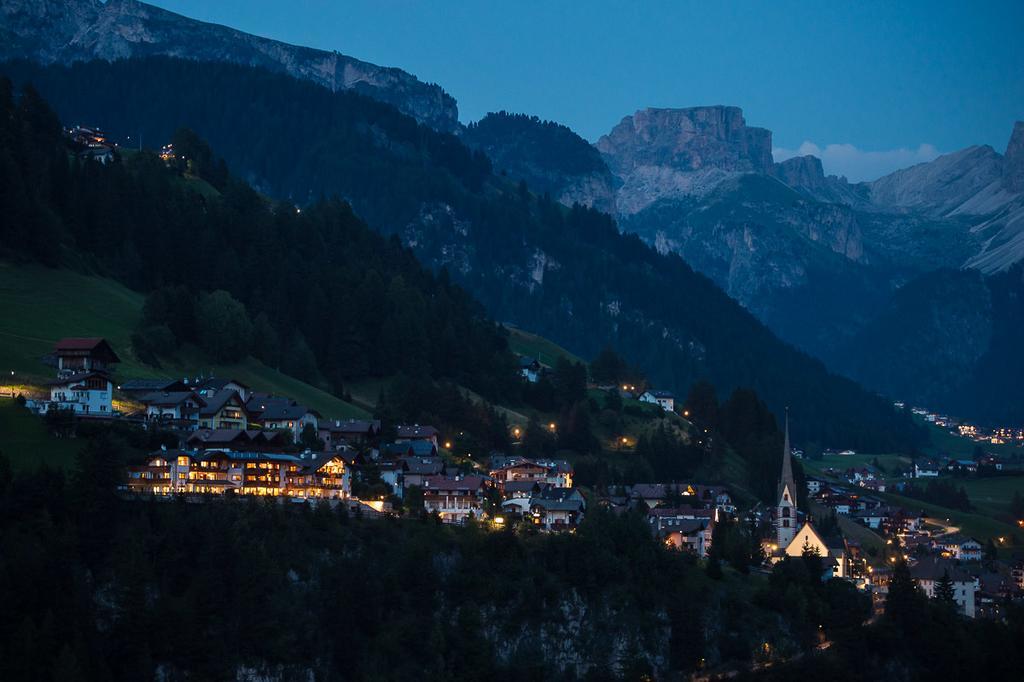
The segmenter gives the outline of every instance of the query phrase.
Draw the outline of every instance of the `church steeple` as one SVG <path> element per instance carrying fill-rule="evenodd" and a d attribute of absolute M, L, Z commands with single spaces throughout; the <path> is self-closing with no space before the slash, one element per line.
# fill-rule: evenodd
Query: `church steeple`
<path fill-rule="evenodd" d="M 785 417 L 783 457 L 778 495 L 779 499 L 783 499 L 784 490 L 788 483 L 788 488 L 790 495 L 795 495 L 795 484 L 792 471 L 791 452 L 789 429 L 788 408 L 786 408 Z"/>
<path fill-rule="evenodd" d="M 788 412 L 787 408 L 785 417 L 783 458 L 782 467 L 778 490 L 778 499 L 775 517 L 776 537 L 779 549 L 783 550 L 792 542 L 797 530 L 796 486 L 792 471 L 791 448 L 790 444 Z"/>

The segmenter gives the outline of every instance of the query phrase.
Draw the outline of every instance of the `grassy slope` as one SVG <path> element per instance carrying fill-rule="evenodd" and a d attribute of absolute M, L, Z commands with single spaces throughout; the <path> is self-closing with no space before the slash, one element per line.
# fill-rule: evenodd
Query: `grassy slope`
<path fill-rule="evenodd" d="M 32 414 L 25 408 L 18 405 L 10 398 L 0 398 L 0 451 L 9 457 L 15 469 L 26 469 L 44 463 L 53 468 L 65 468 L 72 464 L 81 442 L 71 439 L 59 439 L 50 435 L 44 427 L 42 420 Z"/>
<path fill-rule="evenodd" d="M 972 503 L 982 512 L 993 515 L 1001 515 L 1008 514 L 1014 493 L 1018 492 L 1024 497 L 1024 476 L 998 477 L 970 479 L 956 479 L 956 483 L 964 487 Z"/>
<path fill-rule="evenodd" d="M 141 314 L 143 297 L 112 280 L 84 275 L 66 270 L 53 270 L 37 266 L 0 263 L 0 370 L 5 381 L 15 371 L 14 383 L 40 383 L 50 378 L 52 370 L 40 363 L 40 358 L 51 351 L 55 340 L 65 336 L 102 336 L 110 341 L 123 361 L 117 368 L 117 378 L 178 377 L 212 372 L 217 375 L 236 378 L 257 389 L 289 396 L 319 411 L 326 417 L 363 417 L 367 412 L 324 391 L 276 371 L 251 358 L 232 364 L 212 363 L 195 348 L 184 349 L 178 357 L 158 369 L 141 363 L 131 353 L 130 336 Z"/>
<path fill-rule="evenodd" d="M 509 330 L 508 344 L 514 352 L 524 356 L 536 357 L 541 364 L 553 367 L 560 356 L 574 362 L 583 362 L 580 358 L 557 344 L 545 338 L 518 328 L 506 323 L 504 326 Z"/>

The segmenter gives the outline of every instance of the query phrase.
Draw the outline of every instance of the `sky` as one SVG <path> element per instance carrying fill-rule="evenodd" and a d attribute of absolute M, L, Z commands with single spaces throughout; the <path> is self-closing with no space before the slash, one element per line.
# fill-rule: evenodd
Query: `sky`
<path fill-rule="evenodd" d="M 803 153 L 820 155 L 826 171 L 861 181 L 974 144 L 988 144 L 1004 152 L 1014 121 L 1024 118 L 1024 0 L 977 2 L 886 2 L 708 1 L 536 0 L 462 2 L 394 0 L 150 0 L 154 4 L 189 16 L 291 43 L 332 50 L 380 65 L 400 67 L 429 82 L 436 82 L 458 100 L 461 120 L 466 123 L 498 110 L 526 113 L 563 123 L 592 142 L 637 109 L 722 104 L 741 106 L 748 124 L 772 129 L 776 160 Z"/>

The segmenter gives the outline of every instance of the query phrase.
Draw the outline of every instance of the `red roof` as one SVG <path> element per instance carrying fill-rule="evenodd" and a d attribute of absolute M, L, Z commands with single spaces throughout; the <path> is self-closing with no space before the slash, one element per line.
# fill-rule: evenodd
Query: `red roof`
<path fill-rule="evenodd" d="M 104 355 L 107 362 L 119 362 L 120 360 L 110 345 L 104 338 L 96 337 L 69 337 L 59 340 L 55 345 L 55 351 L 58 353 L 79 353 L 100 354 Z"/>

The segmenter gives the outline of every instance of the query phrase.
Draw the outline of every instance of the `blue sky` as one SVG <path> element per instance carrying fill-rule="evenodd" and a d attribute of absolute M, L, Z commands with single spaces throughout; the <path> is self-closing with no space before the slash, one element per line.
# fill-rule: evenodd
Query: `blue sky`
<path fill-rule="evenodd" d="M 425 80 L 439 83 L 458 100 L 464 123 L 501 108 L 562 122 L 593 141 L 624 117 L 639 108 L 729 104 L 743 107 L 748 124 L 771 128 L 778 158 L 804 151 L 821 155 L 827 171 L 863 180 L 973 144 L 990 144 L 1002 153 L 1015 120 L 1024 119 L 1024 0 L 1008 2 L 719 2 L 534 1 L 457 3 L 445 2 L 314 0 L 153 0 L 154 4 L 194 17 L 293 43 L 334 50 L 375 63 L 403 68 Z"/>

